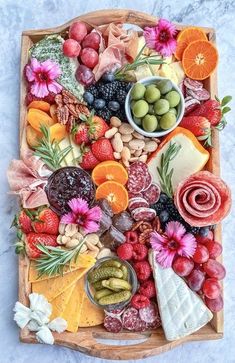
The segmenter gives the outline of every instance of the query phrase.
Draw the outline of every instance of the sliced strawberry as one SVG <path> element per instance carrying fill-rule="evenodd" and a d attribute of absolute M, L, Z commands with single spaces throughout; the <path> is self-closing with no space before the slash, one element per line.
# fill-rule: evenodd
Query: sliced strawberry
<path fill-rule="evenodd" d="M 113 153 L 113 149 L 111 143 L 109 139 L 101 138 L 93 143 L 91 147 L 91 149 L 93 153 L 99 161 L 101 161 L 114 160 Z"/>
<path fill-rule="evenodd" d="M 25 238 L 25 249 L 27 254 L 30 259 L 35 259 L 40 257 L 42 253 L 37 247 L 37 245 L 41 244 L 47 246 L 57 246 L 57 236 L 53 235 L 49 235 L 47 234 L 30 232 Z"/>
<path fill-rule="evenodd" d="M 59 224 L 60 220 L 56 213 L 51 210 L 50 208 L 46 208 L 40 212 L 36 219 L 37 220 L 32 223 L 33 228 L 36 233 L 45 233 L 53 235 L 57 235 L 58 234 Z"/>
<path fill-rule="evenodd" d="M 206 118 L 202 116 L 185 116 L 187 117 L 183 117 L 182 121 L 180 122 L 180 126 L 189 130 L 201 141 L 205 141 L 205 144 L 210 145 L 211 145 L 211 125 L 207 118 Z"/>

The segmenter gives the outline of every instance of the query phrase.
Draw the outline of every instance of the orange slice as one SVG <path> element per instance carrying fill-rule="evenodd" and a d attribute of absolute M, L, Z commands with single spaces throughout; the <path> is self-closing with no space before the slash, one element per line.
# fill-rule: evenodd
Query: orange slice
<path fill-rule="evenodd" d="M 174 54 L 177 59 L 180 60 L 182 59 L 183 53 L 187 46 L 192 42 L 198 40 L 208 40 L 206 35 L 204 31 L 197 27 L 187 27 L 181 31 L 177 37 L 177 46 L 175 54 Z"/>
<path fill-rule="evenodd" d="M 123 185 L 125 185 L 128 179 L 128 174 L 126 170 L 119 162 L 113 161 L 105 161 L 100 163 L 93 169 L 92 174 L 92 178 L 93 182 L 97 185 L 99 185 L 107 181 L 115 181 Z"/>
<path fill-rule="evenodd" d="M 216 48 L 211 42 L 198 40 L 193 42 L 188 45 L 183 54 L 182 63 L 183 68 L 186 75 L 191 78 L 195 80 L 203 80 L 209 77 L 216 68 L 218 61 L 218 52 Z"/>
<path fill-rule="evenodd" d="M 125 210 L 128 206 L 128 193 L 125 187 L 121 184 L 115 181 L 107 181 L 98 186 L 98 187 L 96 191 L 96 199 L 100 199 L 103 198 L 107 199 L 111 206 L 114 213 L 115 214 L 116 214 Z"/>

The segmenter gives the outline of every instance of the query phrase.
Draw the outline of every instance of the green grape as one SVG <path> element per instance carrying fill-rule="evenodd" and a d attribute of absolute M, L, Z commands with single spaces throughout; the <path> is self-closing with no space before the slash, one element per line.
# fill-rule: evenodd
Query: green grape
<path fill-rule="evenodd" d="M 160 99 L 154 103 L 154 108 L 155 114 L 160 115 L 162 115 L 169 111 L 169 102 L 167 100 L 163 99 Z"/>
<path fill-rule="evenodd" d="M 149 87 L 145 92 L 144 97 L 147 102 L 151 104 L 155 102 L 160 99 L 160 97 L 161 95 L 159 90 L 155 87 Z"/>
<path fill-rule="evenodd" d="M 178 92 L 176 91 L 171 91 L 165 95 L 165 99 L 168 100 L 169 104 L 171 108 L 175 107 L 179 104 L 180 100 L 180 96 Z"/>
<path fill-rule="evenodd" d="M 158 122 L 156 116 L 148 114 L 143 118 L 142 123 L 143 129 L 148 132 L 151 132 L 155 131 L 158 125 Z"/>
<path fill-rule="evenodd" d="M 144 117 L 147 114 L 149 107 L 147 102 L 143 100 L 138 100 L 135 104 L 133 108 L 133 113 L 135 117 L 140 118 Z"/>
<path fill-rule="evenodd" d="M 173 127 L 176 122 L 176 116 L 172 113 L 174 112 L 169 112 L 165 113 L 161 118 L 160 123 L 161 128 L 164 130 L 171 129 L 169 128 Z"/>
<path fill-rule="evenodd" d="M 144 85 L 140 83 L 136 83 L 133 87 L 131 91 L 131 98 L 134 100 L 139 100 L 144 97 L 144 96 L 146 89 Z"/>
<path fill-rule="evenodd" d="M 172 89 L 172 82 L 169 80 L 162 80 L 158 82 L 157 87 L 161 93 L 163 95 L 171 91 Z"/>

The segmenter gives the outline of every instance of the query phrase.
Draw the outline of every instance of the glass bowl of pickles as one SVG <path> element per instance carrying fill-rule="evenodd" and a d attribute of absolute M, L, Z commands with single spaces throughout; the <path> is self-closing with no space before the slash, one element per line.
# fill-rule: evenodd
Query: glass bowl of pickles
<path fill-rule="evenodd" d="M 157 76 L 151 76 L 143 79 L 135 83 L 130 90 L 127 95 L 125 103 L 125 110 L 128 121 L 135 130 L 146 137 L 160 137 L 167 134 L 177 127 L 183 117 L 185 108 L 184 97 L 179 87 L 168 78 Z"/>
<path fill-rule="evenodd" d="M 127 262 L 116 257 L 105 257 L 98 260 L 94 266 L 90 269 L 86 275 L 85 284 L 86 292 L 91 302 L 97 306 L 109 311 L 116 309 L 122 309 L 128 304 L 138 288 L 138 282 L 136 274 L 132 266 Z"/>

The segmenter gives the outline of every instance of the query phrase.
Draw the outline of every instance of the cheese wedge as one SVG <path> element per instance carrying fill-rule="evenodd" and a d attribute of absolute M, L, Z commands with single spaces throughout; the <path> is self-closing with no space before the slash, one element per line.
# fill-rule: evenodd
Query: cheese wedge
<path fill-rule="evenodd" d="M 188 287 L 184 280 L 175 273 L 172 268 L 163 269 L 155 260 L 156 255 L 155 252 L 151 252 L 149 257 L 153 270 L 154 277 L 157 288 L 157 298 L 163 329 L 167 340 L 172 341 L 182 338 L 195 332 L 208 323 L 212 319 L 213 315 L 203 302 L 201 298 Z"/>
<path fill-rule="evenodd" d="M 90 255 L 86 254 L 80 254 L 78 257 L 76 262 L 72 262 L 71 265 L 69 265 L 65 266 L 63 273 L 63 275 L 65 275 L 76 270 L 81 268 L 85 268 L 89 267 L 89 268 L 94 265 L 96 261 L 94 257 Z M 59 274 L 51 276 L 44 275 L 40 277 L 38 277 L 38 272 L 35 265 L 35 262 L 31 261 L 29 271 L 29 282 L 37 282 L 46 280 L 51 279 L 55 277 L 60 276 Z"/>
<path fill-rule="evenodd" d="M 65 275 L 57 277 L 42 281 L 32 283 L 32 291 L 41 294 L 43 294 L 47 299 L 50 302 L 63 292 L 70 287 L 75 284 L 75 282 L 81 278 L 87 272 L 89 268 L 81 268 L 83 269 L 78 269 Z"/>
<path fill-rule="evenodd" d="M 160 180 L 159 175 L 157 169 L 160 165 L 162 154 L 166 152 L 169 146 L 174 143 L 181 146 L 181 148 L 178 153 L 175 157 L 169 164 L 169 171 L 173 168 L 173 174 L 171 180 L 172 181 L 173 193 L 176 189 L 178 184 L 183 180 L 192 174 L 203 169 L 209 158 L 209 152 L 202 146 L 194 135 L 190 131 L 185 129 L 181 127 L 177 127 L 176 129 L 169 134 L 159 146 L 157 150 L 151 155 L 147 162 L 148 164 L 149 171 L 151 174 L 154 182 L 159 184 Z"/>
<path fill-rule="evenodd" d="M 79 327 L 87 327 L 99 325 L 103 323 L 104 317 L 104 313 L 103 309 L 98 308 L 96 305 L 92 304 L 86 294 L 85 293 L 84 298 L 82 304 L 81 314 L 79 322 Z"/>
<path fill-rule="evenodd" d="M 86 293 L 84 291 L 84 280 L 85 279 L 81 278 L 73 285 L 73 290 L 69 300 L 61 316 L 61 317 L 67 321 L 67 329 L 65 330 L 72 332 L 77 332 L 80 319 L 82 310 L 82 303 Z"/>
<path fill-rule="evenodd" d="M 64 311 L 69 300 L 75 287 L 76 283 L 72 285 L 62 293 L 56 297 L 56 298 L 51 301 L 52 309 L 52 313 L 50 317 L 50 320 L 54 320 L 53 319 L 61 316 Z"/>

